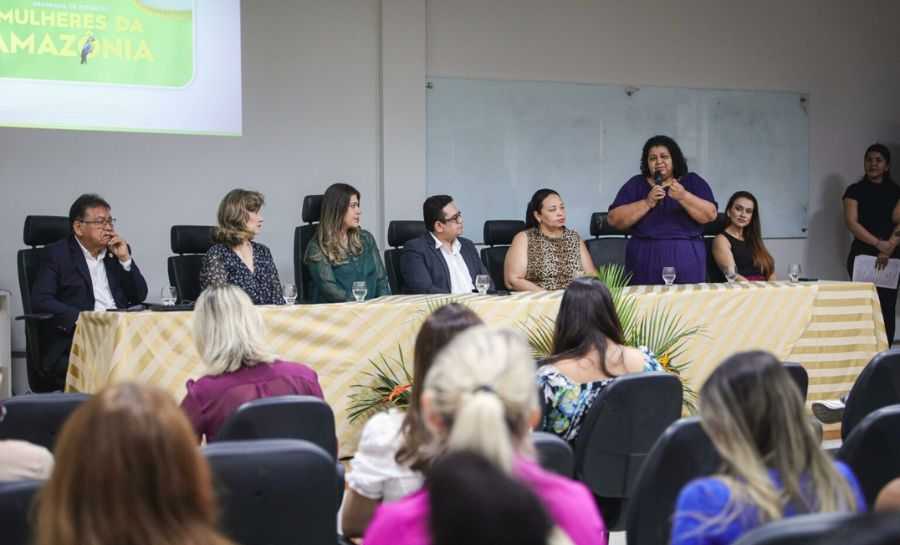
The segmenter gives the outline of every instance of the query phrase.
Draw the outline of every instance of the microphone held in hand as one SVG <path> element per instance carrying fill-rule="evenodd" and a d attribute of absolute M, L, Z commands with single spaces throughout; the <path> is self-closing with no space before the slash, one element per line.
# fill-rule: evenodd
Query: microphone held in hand
<path fill-rule="evenodd" d="M 657 186 L 661 185 L 663 180 L 662 179 L 662 172 L 658 170 L 654 173 L 654 181 Z"/>

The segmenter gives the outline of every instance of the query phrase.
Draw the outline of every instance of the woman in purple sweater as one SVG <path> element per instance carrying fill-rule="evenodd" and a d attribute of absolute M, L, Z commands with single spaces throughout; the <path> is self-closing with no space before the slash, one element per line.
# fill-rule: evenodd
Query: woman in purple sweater
<path fill-rule="evenodd" d="M 213 439 L 225 420 L 243 403 L 260 398 L 285 395 L 309 395 L 324 398 L 315 372 L 304 364 L 279 360 L 264 347 L 264 325 L 260 312 L 242 289 L 229 283 L 205 289 L 196 302 L 193 320 L 193 337 L 197 351 L 206 365 L 208 374 L 196 380 L 188 380 L 186 386 L 187 393 L 181 405 L 189 418 L 199 438 Z"/>

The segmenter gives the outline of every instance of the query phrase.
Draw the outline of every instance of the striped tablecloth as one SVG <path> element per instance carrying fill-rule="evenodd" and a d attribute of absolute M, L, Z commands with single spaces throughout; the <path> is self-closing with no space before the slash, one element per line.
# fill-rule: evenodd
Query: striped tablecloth
<path fill-rule="evenodd" d="M 800 361 L 810 374 L 809 401 L 844 395 L 872 355 L 888 347 L 877 296 L 872 284 L 832 282 L 790 284 L 785 282 L 757 282 L 734 284 L 706 284 L 627 288 L 636 294 L 639 313 L 663 307 L 677 314 L 685 324 L 703 326 L 705 333 L 689 339 L 684 356 L 693 363 L 685 375 L 696 390 L 721 360 L 737 350 L 766 349 L 785 361 Z M 349 423 L 345 416 L 352 385 L 366 383 L 371 361 L 385 356 L 390 361 L 402 353 L 411 369 L 412 344 L 418 327 L 431 309 L 452 299 L 448 296 L 391 296 L 361 303 L 260 307 L 267 325 L 269 346 L 284 359 L 308 363 L 318 374 L 327 400 L 334 409 L 342 457 L 354 453 L 362 423 Z M 191 339 L 192 312 L 84 312 L 79 319 L 71 354 L 67 387 L 69 391 L 96 392 L 106 384 L 126 380 L 153 383 L 171 392 L 179 400 L 184 396 L 186 380 L 205 374 Z M 492 296 L 466 295 L 451 298 L 471 307 L 488 323 L 522 329 L 531 318 L 556 316 L 562 292 Z"/>

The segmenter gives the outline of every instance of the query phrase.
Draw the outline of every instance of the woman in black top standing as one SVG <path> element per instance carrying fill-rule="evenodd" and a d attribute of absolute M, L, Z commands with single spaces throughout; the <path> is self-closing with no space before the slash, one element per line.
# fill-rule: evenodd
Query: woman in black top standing
<path fill-rule="evenodd" d="M 731 196 L 726 207 L 726 226 L 723 232 L 714 238 L 712 248 L 712 253 L 717 265 L 728 278 L 728 271 L 734 272 L 737 280 L 752 281 L 775 280 L 774 261 L 771 255 L 767 250 L 762 240 L 758 202 L 754 195 L 745 191 L 738 191 Z"/>
<path fill-rule="evenodd" d="M 891 154 L 886 146 L 877 143 L 870 146 L 866 151 L 864 161 L 865 175 L 857 182 L 848 187 L 843 196 L 844 217 L 846 225 L 854 237 L 847 262 L 848 272 L 852 279 L 854 260 L 859 255 L 877 256 L 880 265 L 884 265 L 889 257 L 898 257 L 897 246 L 899 238 L 895 233 L 895 225 L 900 222 L 900 189 L 890 176 L 890 166 Z M 895 311 L 897 296 L 897 288 L 877 288 L 889 344 L 893 342 L 895 327 Z"/>

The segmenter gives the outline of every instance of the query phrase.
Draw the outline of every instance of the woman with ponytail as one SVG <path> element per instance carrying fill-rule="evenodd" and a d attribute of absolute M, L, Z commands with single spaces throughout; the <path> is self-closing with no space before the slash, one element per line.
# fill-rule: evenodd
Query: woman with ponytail
<path fill-rule="evenodd" d="M 727 277 L 729 271 L 733 272 L 738 280 L 746 281 L 767 280 L 775 280 L 774 261 L 771 255 L 766 249 L 762 239 L 758 204 L 755 196 L 746 191 L 738 191 L 731 196 L 726 207 L 726 226 L 723 232 L 715 237 L 712 244 L 712 253 L 717 265 Z"/>
<path fill-rule="evenodd" d="M 866 505 L 857 481 L 849 468 L 841 462 L 833 461 L 821 447 L 805 410 L 800 392 L 781 363 L 767 352 L 756 351 L 735 354 L 726 360 L 715 370 L 701 389 L 699 406 L 702 426 L 723 460 L 719 474 L 689 482 L 679 495 L 674 516 L 671 545 L 727 545 L 736 541 L 745 533 L 768 522 L 805 513 L 865 511 Z"/>
<path fill-rule="evenodd" d="M 422 418 L 430 433 L 429 443 L 422 448 L 437 464 L 442 453 L 468 451 L 480 455 L 500 471 L 518 480 L 536 495 L 552 521 L 575 545 L 606 545 L 606 530 L 590 493 L 582 484 L 542 470 L 533 459 L 530 430 L 540 417 L 536 388 L 534 384 L 534 363 L 527 341 L 514 331 L 477 326 L 469 329 L 458 336 L 440 352 L 425 380 L 421 400 Z M 398 545 L 431 544 L 430 496 L 427 488 L 397 502 L 380 505 L 364 537 L 366 545 Z"/>

